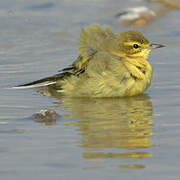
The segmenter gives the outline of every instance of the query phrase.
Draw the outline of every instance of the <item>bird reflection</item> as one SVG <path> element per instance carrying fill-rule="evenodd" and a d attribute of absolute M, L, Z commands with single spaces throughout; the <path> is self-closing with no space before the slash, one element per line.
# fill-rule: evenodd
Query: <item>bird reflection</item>
<path fill-rule="evenodd" d="M 60 99 L 59 105 L 66 111 L 66 117 L 69 118 L 80 119 L 77 121 L 66 125 L 77 126 L 82 135 L 81 146 L 85 151 L 83 157 L 87 159 L 108 158 L 139 158 L 152 157 L 152 154 L 147 152 L 148 151 L 143 152 L 143 148 L 148 148 L 152 146 L 150 140 L 153 133 L 152 130 L 153 121 L 152 118 L 152 103 L 149 96 L 144 94 L 139 96 L 126 98 L 101 98 L 97 99 L 93 98 L 75 98 L 59 97 L 53 89 L 47 89 L 43 92 L 47 95 L 50 95 Z M 129 150 L 122 153 L 118 153 L 114 153 L 114 151 L 105 153 L 103 150 L 112 148 L 124 150 Z M 130 165 L 130 167 L 134 167 L 134 165 Z"/>

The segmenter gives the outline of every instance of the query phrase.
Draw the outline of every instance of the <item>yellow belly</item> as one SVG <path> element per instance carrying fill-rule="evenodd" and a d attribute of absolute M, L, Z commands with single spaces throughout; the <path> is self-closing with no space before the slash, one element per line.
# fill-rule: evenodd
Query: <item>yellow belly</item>
<path fill-rule="evenodd" d="M 127 80 L 121 81 L 116 77 L 110 76 L 107 77 L 99 76 L 94 77 L 86 79 L 86 78 L 71 77 L 71 78 L 64 80 L 62 87 L 62 90 L 58 90 L 64 95 L 65 95 L 73 97 L 121 97 L 134 96 L 142 93 L 150 86 L 152 78 L 152 72 L 150 72 L 143 78 L 145 79 L 134 79 L 133 77 L 129 77 Z"/>

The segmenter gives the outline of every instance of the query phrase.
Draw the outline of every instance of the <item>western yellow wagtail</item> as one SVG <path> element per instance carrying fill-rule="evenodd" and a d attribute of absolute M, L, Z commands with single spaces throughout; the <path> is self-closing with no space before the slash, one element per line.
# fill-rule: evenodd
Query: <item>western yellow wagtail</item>
<path fill-rule="evenodd" d="M 29 83 L 20 85 L 14 88 L 22 88 L 39 87 L 48 86 L 54 89 L 63 96 L 80 97 L 124 97 L 137 95 L 142 93 L 150 86 L 153 73 L 152 67 L 148 61 L 148 57 L 152 49 L 164 47 L 163 45 L 157 44 L 150 44 L 148 40 L 138 31 L 128 31 L 115 34 L 110 27 L 102 27 L 99 25 L 92 25 L 82 30 L 80 38 L 79 48 L 80 54 L 78 58 L 74 61 L 72 65 L 61 70 L 58 74 L 42 79 Z"/>

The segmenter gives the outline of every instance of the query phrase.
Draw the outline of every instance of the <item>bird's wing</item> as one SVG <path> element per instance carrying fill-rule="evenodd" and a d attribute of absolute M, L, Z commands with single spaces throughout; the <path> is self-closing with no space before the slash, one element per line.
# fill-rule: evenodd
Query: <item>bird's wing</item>
<path fill-rule="evenodd" d="M 80 44 L 79 52 L 80 50 L 80 55 L 73 63 L 73 64 L 59 71 L 61 73 L 56 74 L 52 76 L 35 81 L 34 81 L 30 83 L 24 84 L 14 87 L 15 88 L 30 88 L 46 86 L 56 84 L 57 80 L 60 80 L 72 75 L 78 76 L 83 73 L 86 69 L 90 60 L 93 59 L 94 56 L 97 52 L 102 51 L 107 51 L 110 43 L 109 42 L 114 39 L 115 35 L 112 31 L 110 27 L 106 27 L 102 28 L 101 26 L 97 25 L 92 25 L 82 30 L 80 38 L 80 41 L 79 46 Z"/>
<path fill-rule="evenodd" d="M 81 56 L 79 56 L 74 63 L 66 68 L 63 69 L 59 71 L 59 73 L 49 77 L 43 78 L 39 80 L 28 83 L 22 84 L 11 88 L 16 89 L 18 89 L 33 88 L 47 86 L 52 85 L 57 83 L 57 81 L 62 80 L 67 77 L 73 75 L 78 76 L 82 73 L 85 72 L 86 67 L 87 63 L 91 57 L 90 55 L 88 58 L 87 60 L 86 58 L 86 63 L 82 65 L 82 62 L 81 64 L 83 57 Z"/>
<path fill-rule="evenodd" d="M 83 28 L 80 36 L 80 40 L 79 44 L 80 48 L 79 47 L 80 53 L 83 57 L 85 57 L 91 55 L 93 52 L 98 51 L 108 51 L 109 46 L 111 41 L 115 38 L 116 35 L 113 32 L 111 28 L 107 26 L 108 27 L 102 27 L 99 25 L 92 25 L 85 28 Z"/>
<path fill-rule="evenodd" d="M 94 56 L 97 52 L 104 51 L 106 51 L 105 52 L 109 50 L 109 46 L 112 40 L 114 40 L 115 36 L 115 35 L 110 27 L 102 27 L 99 25 L 92 25 L 85 28 L 83 28 L 80 36 L 80 40 L 79 44 L 80 48 L 79 47 L 80 55 L 73 63 L 73 64 L 64 69 L 60 70 L 60 72 L 66 72 L 71 73 L 75 75 L 77 75 L 85 71 L 86 68 L 89 62 Z"/>
<path fill-rule="evenodd" d="M 83 28 L 81 33 L 80 38 L 79 46 L 80 56 L 76 59 L 72 65 L 60 71 L 62 72 L 67 71 L 77 75 L 78 74 L 84 72 L 89 62 L 94 56 L 97 52 L 104 51 L 108 51 L 112 40 L 114 40 L 114 39 L 116 35 L 115 35 L 110 27 L 102 27 L 99 25 L 92 25 L 85 28 Z"/>

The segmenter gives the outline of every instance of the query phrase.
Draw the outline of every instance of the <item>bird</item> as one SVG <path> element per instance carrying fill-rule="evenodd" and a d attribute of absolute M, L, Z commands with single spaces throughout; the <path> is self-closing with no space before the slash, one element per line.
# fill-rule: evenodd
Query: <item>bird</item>
<path fill-rule="evenodd" d="M 152 10 L 144 6 L 137 6 L 139 7 L 134 7 L 126 9 L 125 11 L 117 14 L 116 17 L 116 19 L 117 17 L 119 22 L 123 24 L 128 26 L 141 27 L 147 26 L 150 22 L 156 19 L 156 13 Z"/>
<path fill-rule="evenodd" d="M 152 49 L 164 47 L 164 45 L 158 44 L 151 44 L 144 36 L 141 32 L 132 30 L 121 32 L 117 34 L 113 32 L 112 28 L 108 26 L 103 26 L 96 24 L 94 24 L 82 29 L 80 36 L 79 48 L 80 54 L 72 64 L 61 70 L 57 74 L 29 83 L 19 85 L 15 87 L 15 89 L 26 88 L 47 87 L 52 89 L 58 93 L 59 95 L 73 97 L 101 98 L 112 97 L 118 97 L 120 98 L 133 96 L 141 94 L 150 86 L 152 80 L 153 70 L 151 65 L 148 60 L 149 55 Z"/>

